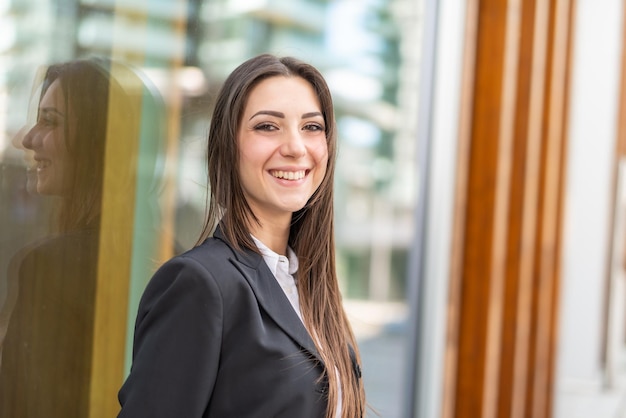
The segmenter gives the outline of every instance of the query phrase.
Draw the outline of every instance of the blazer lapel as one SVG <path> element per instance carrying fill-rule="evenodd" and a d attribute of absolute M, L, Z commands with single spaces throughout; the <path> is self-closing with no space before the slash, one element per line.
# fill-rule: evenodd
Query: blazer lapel
<path fill-rule="evenodd" d="M 312 354 L 322 364 L 324 364 L 309 333 L 296 313 L 284 292 L 264 261 L 261 255 L 249 250 L 237 251 L 230 245 L 218 228 L 214 233 L 214 237 L 218 238 L 227 243 L 235 255 L 235 259 L 229 259 L 242 274 L 248 282 L 255 294 L 259 304 L 280 328 L 302 347 Z"/>

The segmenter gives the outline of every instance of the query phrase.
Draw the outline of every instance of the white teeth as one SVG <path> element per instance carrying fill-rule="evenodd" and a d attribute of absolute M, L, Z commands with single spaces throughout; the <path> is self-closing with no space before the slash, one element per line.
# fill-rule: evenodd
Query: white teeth
<path fill-rule="evenodd" d="M 305 171 L 303 170 L 292 172 L 294 171 L 288 171 L 274 170 L 276 171 L 271 171 L 271 175 L 277 178 L 279 178 L 289 180 L 299 180 L 305 177 Z"/>

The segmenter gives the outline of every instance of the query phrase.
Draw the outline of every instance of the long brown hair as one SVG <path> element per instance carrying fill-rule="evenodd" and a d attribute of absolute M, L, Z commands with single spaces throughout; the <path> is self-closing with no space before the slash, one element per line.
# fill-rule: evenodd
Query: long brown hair
<path fill-rule="evenodd" d="M 327 417 L 333 417 L 339 394 L 336 369 L 341 381 L 342 393 L 342 416 L 348 418 L 362 417 L 364 413 L 365 397 L 360 375 L 350 355 L 350 347 L 354 350 L 356 363 L 360 361 L 355 338 L 343 309 L 336 271 L 335 258 L 333 195 L 333 183 L 337 143 L 336 125 L 331 94 L 323 76 L 315 67 L 291 57 L 279 58 L 266 53 L 248 60 L 235 69 L 227 78 L 217 98 L 211 121 L 208 139 L 208 178 L 210 193 L 206 220 L 198 244 L 207 238 L 219 222 L 225 236 L 235 247 L 258 251 L 250 236 L 251 222 L 258 222 L 244 196 L 239 176 L 239 153 L 237 135 L 247 100 L 253 88 L 265 79 L 278 76 L 302 78 L 311 84 L 319 101 L 325 122 L 328 151 L 328 161 L 324 179 L 304 208 L 293 214 L 289 237 L 289 244 L 298 256 L 299 268 L 296 278 L 304 323 L 314 336 L 314 340 L 324 362 L 329 385 Z"/>
<path fill-rule="evenodd" d="M 63 94 L 68 118 L 65 127 L 65 137 L 71 166 L 66 168 L 64 178 L 65 188 L 69 194 L 62 199 L 59 215 L 59 226 L 60 232 L 98 227 L 100 211 L 102 187 L 102 178 L 108 109 L 109 79 L 95 61 L 83 60 L 74 61 L 50 65 L 45 74 L 41 95 L 42 99 L 52 82 L 59 80 Z"/>

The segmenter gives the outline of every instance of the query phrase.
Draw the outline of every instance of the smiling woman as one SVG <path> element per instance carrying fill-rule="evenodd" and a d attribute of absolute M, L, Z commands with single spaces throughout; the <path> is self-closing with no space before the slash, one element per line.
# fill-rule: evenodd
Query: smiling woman
<path fill-rule="evenodd" d="M 331 96 L 323 77 L 314 67 L 296 59 L 261 55 L 242 63 L 227 79 L 217 99 L 208 139 L 208 168 L 210 188 L 210 206 L 198 246 L 166 263 L 152 278 L 142 298 L 137 317 L 132 371 L 120 391 L 121 417 L 247 417 L 358 418 L 364 416 L 364 396 L 358 350 L 352 330 L 343 311 L 335 267 L 333 213 L 333 179 L 336 145 L 335 121 Z"/>

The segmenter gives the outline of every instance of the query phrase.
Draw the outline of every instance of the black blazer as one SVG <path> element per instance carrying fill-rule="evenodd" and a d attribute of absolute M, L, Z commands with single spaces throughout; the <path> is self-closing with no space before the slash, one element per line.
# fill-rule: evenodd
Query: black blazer
<path fill-rule="evenodd" d="M 232 248 L 218 229 L 214 235 L 199 246 L 167 262 L 154 275 L 142 296 L 135 327 L 133 362 L 130 374 L 119 393 L 121 407 L 120 418 L 210 417 L 214 418 L 277 417 L 294 418 L 323 417 L 326 410 L 327 381 L 322 378 L 324 366 L 310 336 L 261 256 L 251 251 L 239 252 Z"/>
<path fill-rule="evenodd" d="M 34 418 L 38 417 L 57 418 L 76 418 L 88 416 L 89 406 L 89 387 L 93 346 L 96 280 L 99 235 L 98 231 L 86 229 L 43 239 L 19 251 L 11 261 L 8 278 L 18 289 L 15 307 L 11 315 L 6 339 L 2 343 L 2 367 L 0 371 L 0 418 Z"/>

